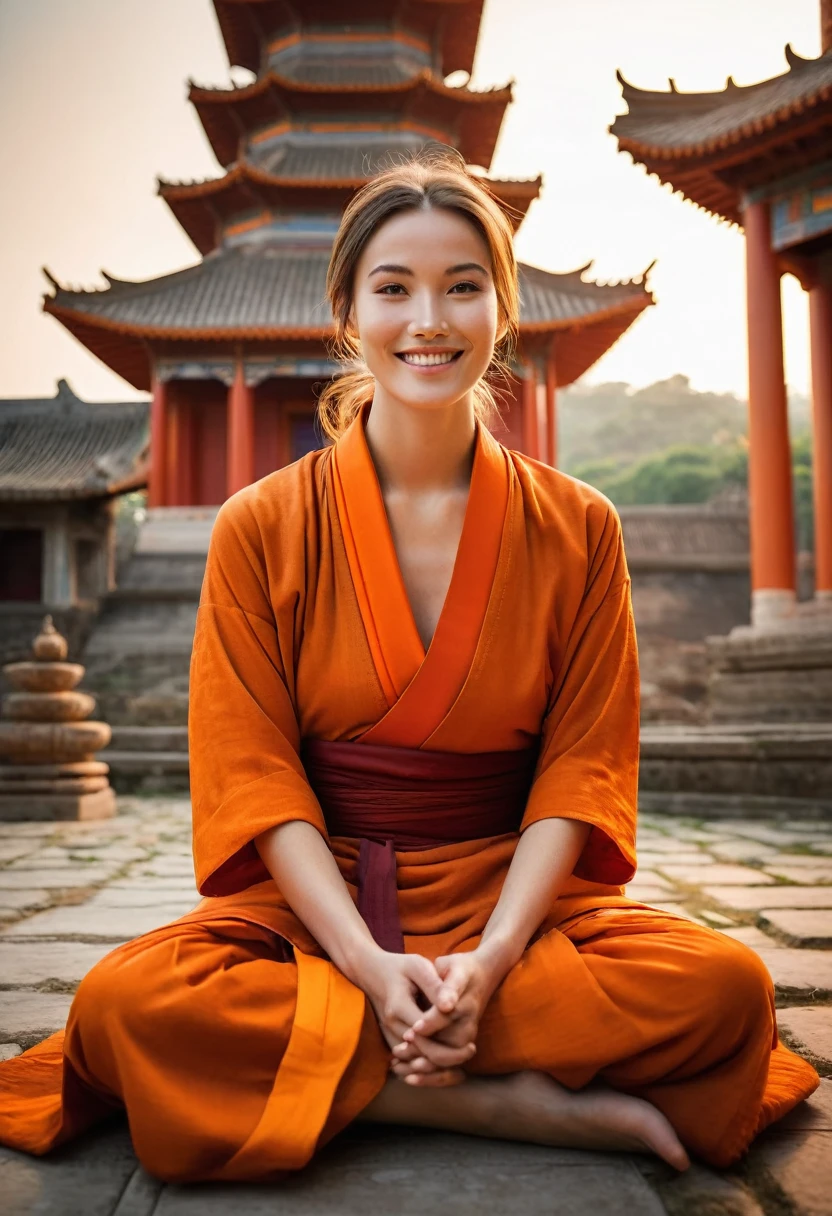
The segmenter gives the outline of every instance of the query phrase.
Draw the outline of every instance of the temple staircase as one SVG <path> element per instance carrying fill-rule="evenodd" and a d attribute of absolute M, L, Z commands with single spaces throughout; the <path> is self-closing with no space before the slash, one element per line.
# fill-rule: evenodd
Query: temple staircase
<path fill-rule="evenodd" d="M 218 508 L 152 508 L 139 528 L 135 545 L 119 572 L 117 589 L 108 596 L 84 653 L 88 686 L 96 692 L 99 715 L 113 726 L 113 741 L 102 757 L 109 763 L 114 787 L 120 791 L 156 792 L 188 789 L 187 719 L 189 666 L 197 610 L 210 536 Z"/>

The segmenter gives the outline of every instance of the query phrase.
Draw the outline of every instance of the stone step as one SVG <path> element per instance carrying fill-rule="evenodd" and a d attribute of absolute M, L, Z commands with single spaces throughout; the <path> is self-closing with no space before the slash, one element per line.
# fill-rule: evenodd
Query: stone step
<path fill-rule="evenodd" d="M 189 759 L 187 751 L 161 750 L 120 750 L 111 748 L 99 754 L 110 765 L 110 780 L 113 787 L 118 793 L 136 793 L 151 794 L 189 791 Z"/>
<path fill-rule="evenodd" d="M 171 725 L 145 726 L 113 726 L 110 750 L 118 752 L 181 752 L 188 753 L 188 731 L 186 725 Z"/>

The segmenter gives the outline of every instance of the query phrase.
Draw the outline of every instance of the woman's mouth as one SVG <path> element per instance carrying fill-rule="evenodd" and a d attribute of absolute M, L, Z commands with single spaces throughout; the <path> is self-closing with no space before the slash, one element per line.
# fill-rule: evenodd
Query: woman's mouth
<path fill-rule="evenodd" d="M 431 368 L 449 365 L 458 359 L 462 354 L 462 350 L 446 350 L 444 351 L 416 352 L 396 352 L 397 357 L 409 366 L 419 368 Z"/>

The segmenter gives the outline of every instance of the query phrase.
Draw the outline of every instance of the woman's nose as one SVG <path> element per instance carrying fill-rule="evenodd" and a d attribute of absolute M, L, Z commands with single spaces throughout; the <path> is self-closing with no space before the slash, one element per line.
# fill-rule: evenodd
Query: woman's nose
<path fill-rule="evenodd" d="M 423 314 L 420 320 L 412 322 L 408 327 L 410 335 L 414 337 L 431 338 L 440 335 L 446 335 L 449 331 L 448 323 L 429 311 Z"/>

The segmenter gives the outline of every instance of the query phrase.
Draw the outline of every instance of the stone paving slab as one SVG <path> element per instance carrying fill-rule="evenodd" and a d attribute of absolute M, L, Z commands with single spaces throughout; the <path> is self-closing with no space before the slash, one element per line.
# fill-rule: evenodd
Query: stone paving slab
<path fill-rule="evenodd" d="M 767 908 L 820 909 L 832 909 L 832 887 L 806 887 L 790 885 L 779 885 L 761 890 L 749 887 L 703 887 L 703 894 L 712 899 L 734 909 L 747 911 L 758 910 L 763 903 Z"/>
<path fill-rule="evenodd" d="M 760 926 L 766 929 L 773 929 L 792 944 L 804 947 L 816 947 L 827 948 L 832 945 L 832 911 L 813 909 L 803 910 L 762 908 L 757 918 Z"/>
<path fill-rule="evenodd" d="M 733 928 L 727 928 L 721 929 L 726 935 L 750 947 L 758 952 L 762 949 L 774 949 L 782 944 L 771 938 L 757 926 L 744 925 Z"/>
<path fill-rule="evenodd" d="M 116 1127 L 90 1135 L 47 1158 L 34 1158 L 0 1147 L 0 1190 L 3 1216 L 114 1216 L 120 1199 L 138 1166 L 126 1127 L 120 1120 Z M 150 1216 L 151 1208 L 134 1216 Z"/>
<path fill-rule="evenodd" d="M 777 878 L 786 880 L 791 883 L 815 884 L 832 883 L 832 871 L 826 868 L 818 868 L 813 866 L 795 865 L 779 865 L 775 867 L 769 867 L 771 874 Z"/>
<path fill-rule="evenodd" d="M 695 1163 L 689 1170 L 661 1186 L 661 1196 L 668 1216 L 746 1216 L 767 1216 L 748 1186 L 738 1178 L 725 1174 L 718 1174 Z"/>
<path fill-rule="evenodd" d="M 116 908 L 90 903 L 76 906 L 55 908 L 35 914 L 26 920 L 6 929 L 3 934 L 17 939 L 44 938 L 84 938 L 95 941 L 120 942 L 151 931 L 184 915 L 193 908 L 195 901 L 190 899 L 174 901 L 155 902 L 149 907 L 126 907 Z"/>
<path fill-rule="evenodd" d="M 815 1060 L 823 1062 L 832 1071 L 832 1006 L 822 1006 L 794 1007 L 782 1010 L 778 1014 L 778 1025 L 787 1032 L 793 1042 L 802 1045 Z M 832 1124 L 832 1098 L 830 1096 L 830 1122 Z M 826 1082 L 827 1092 L 832 1089 L 832 1082 Z M 832 1131 L 832 1126 L 827 1129 Z"/>
<path fill-rule="evenodd" d="M 75 986 L 99 960 L 114 948 L 112 943 L 62 942 L 29 942 L 23 950 L 18 943 L 0 941 L 0 984 L 3 988 L 19 986 L 38 986 L 52 982 Z M 0 1023 L 0 1033 L 4 1029 Z"/>
<path fill-rule="evenodd" d="M 781 948 L 763 947 L 757 951 L 768 968 L 780 997 L 809 997 L 820 1000 L 832 1000 L 832 952 L 785 947 Z"/>
<path fill-rule="evenodd" d="M 5 890 L 23 890 L 31 888 L 40 888 L 67 889 L 75 887 L 80 888 L 98 885 L 113 877 L 114 868 L 66 863 L 63 867 L 30 869 L 13 869 L 6 867 L 0 871 L 0 902 Z"/>
<path fill-rule="evenodd" d="M 531 1146 L 403 1129 L 387 1132 L 380 1130 L 346 1135 L 328 1149 L 298 1178 L 273 1186 L 243 1189 L 229 1186 L 166 1187 L 153 1216 L 227 1216 L 232 1209 L 236 1216 L 421 1216 L 441 1212 L 445 1216 L 518 1216 L 584 1216 L 595 1211 L 610 1216 L 666 1216 L 662 1202 L 627 1157 L 559 1151 Z"/>
<path fill-rule="evenodd" d="M 72 1000 L 72 994 L 28 991 L 24 989 L 0 990 L 0 1041 L 14 1042 L 28 1048 L 64 1027 Z"/>
<path fill-rule="evenodd" d="M 832 1080 L 823 1078 L 818 1089 L 807 1101 L 795 1108 L 766 1133 L 766 1137 L 785 1135 L 795 1132 L 821 1131 L 832 1132 Z"/>
<path fill-rule="evenodd" d="M 23 889 L 0 889 L 0 909 L 10 912 L 24 910 L 28 908 L 35 909 L 51 902 L 50 893 L 45 889 L 37 890 Z"/>
<path fill-rule="evenodd" d="M 775 880 L 773 876 L 751 868 L 741 866 L 714 864 L 691 866 L 684 864 L 669 863 L 660 867 L 662 874 L 688 885 L 720 885 L 731 886 L 740 885 L 757 886 L 774 884 Z"/>
<path fill-rule="evenodd" d="M 832 1211 L 832 1133 L 814 1132 L 810 1134 L 785 1135 L 765 1140 L 751 1152 L 751 1163 L 759 1163 L 765 1175 L 780 1187 L 800 1216 L 829 1216 Z"/>

